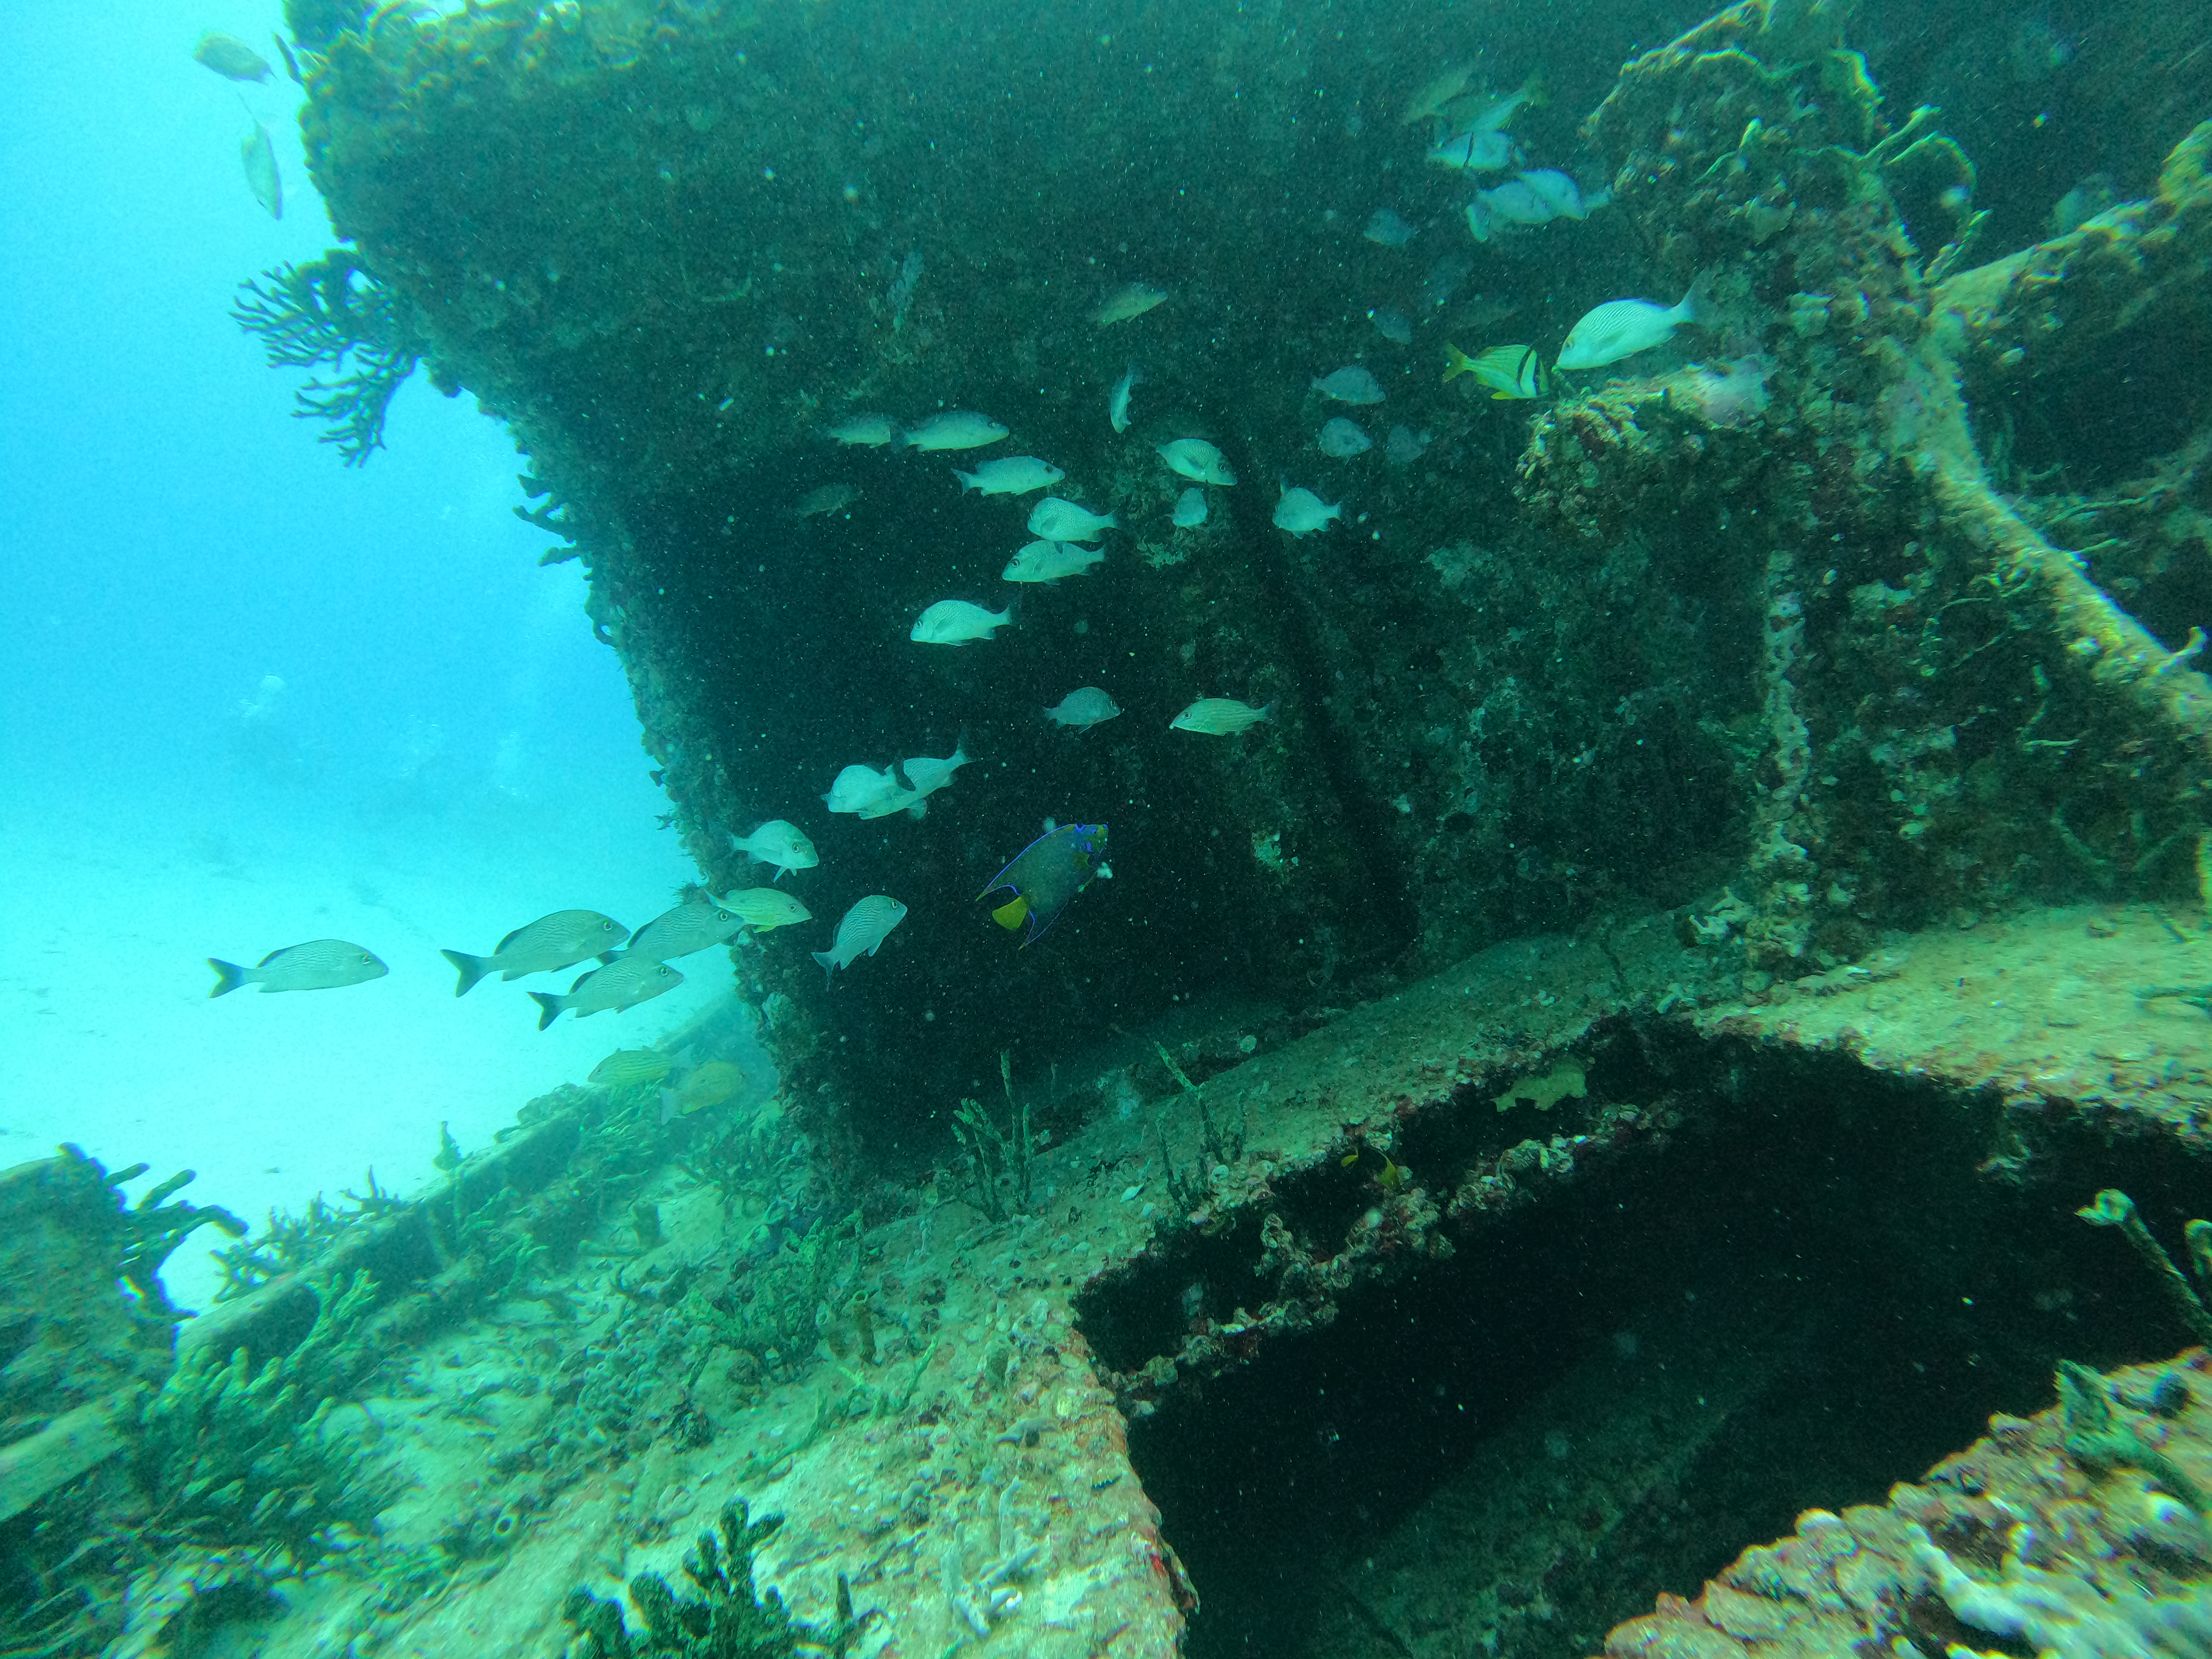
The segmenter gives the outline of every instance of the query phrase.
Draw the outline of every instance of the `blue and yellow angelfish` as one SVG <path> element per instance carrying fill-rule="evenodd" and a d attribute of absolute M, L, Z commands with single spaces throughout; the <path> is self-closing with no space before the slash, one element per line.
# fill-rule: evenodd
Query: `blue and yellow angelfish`
<path fill-rule="evenodd" d="M 1010 861 L 978 896 L 980 900 L 1000 890 L 1012 890 L 1016 896 L 991 912 L 994 920 L 1010 932 L 1027 927 L 1023 947 L 1040 938 L 1056 921 L 1069 902 L 1097 876 L 1108 872 L 1103 860 L 1108 840 L 1108 825 L 1073 823 L 1049 830 Z"/>

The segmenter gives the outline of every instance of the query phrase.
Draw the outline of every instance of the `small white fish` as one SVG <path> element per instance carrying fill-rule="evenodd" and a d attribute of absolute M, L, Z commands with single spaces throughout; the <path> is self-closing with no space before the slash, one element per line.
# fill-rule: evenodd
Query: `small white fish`
<path fill-rule="evenodd" d="M 273 951 L 251 968 L 214 958 L 206 959 L 218 979 L 209 997 L 218 997 L 252 983 L 265 993 L 343 987 L 386 976 L 387 965 L 364 948 L 349 941 L 325 939 Z"/>
<path fill-rule="evenodd" d="M 1701 271 L 1682 300 L 1672 307 L 1638 299 L 1626 299 L 1606 302 L 1586 313 L 1571 328 L 1555 366 L 1560 369 L 1575 370 L 1600 367 L 1665 343 L 1680 325 L 1703 325 L 1710 316 L 1709 289 L 1711 272 Z"/>
<path fill-rule="evenodd" d="M 1334 459 L 1347 459 L 1364 453 L 1373 447 L 1373 442 L 1363 428 L 1350 420 L 1340 416 L 1331 418 L 1322 428 L 1317 440 L 1318 446 L 1324 453 Z"/>
<path fill-rule="evenodd" d="M 245 174 L 254 198 L 274 219 L 283 219 L 283 189 L 271 134 L 265 125 L 257 122 L 252 131 L 241 142 L 241 158 Z"/>
<path fill-rule="evenodd" d="M 1013 456 L 996 459 L 979 465 L 973 473 L 953 469 L 953 474 L 960 482 L 963 495 L 970 489 L 980 490 L 984 495 L 1023 494 L 1055 483 L 1066 476 L 1061 470 L 1032 456 Z"/>
<path fill-rule="evenodd" d="M 1273 524 L 1297 538 L 1328 526 L 1330 521 L 1341 516 L 1341 505 L 1324 504 L 1316 494 L 1303 487 L 1285 486 L 1273 514 Z"/>
<path fill-rule="evenodd" d="M 528 994 L 540 1005 L 539 1030 L 546 1030 L 562 1012 L 573 1009 L 580 1018 L 604 1011 L 622 1011 L 673 989 L 684 981 L 684 975 L 665 963 L 648 957 L 624 955 L 610 965 L 592 970 L 577 979 L 565 995 L 533 992 Z"/>
<path fill-rule="evenodd" d="M 776 882 L 791 871 L 816 867 L 820 860 L 815 845 L 792 823 L 779 819 L 764 822 L 745 838 L 730 837 L 733 850 L 744 853 L 756 861 L 777 866 Z"/>
<path fill-rule="evenodd" d="M 1364 239 L 1381 246 L 1395 248 L 1403 246 L 1419 234 L 1419 228 L 1407 220 L 1392 208 L 1385 206 L 1377 209 L 1371 216 L 1363 234 Z"/>
<path fill-rule="evenodd" d="M 788 892 L 771 888 L 756 888 L 736 890 L 718 901 L 722 908 L 737 915 L 746 927 L 761 933 L 811 919 L 811 912 L 800 900 Z"/>
<path fill-rule="evenodd" d="M 1204 489 L 1194 484 L 1181 493 L 1173 509 L 1172 522 L 1176 528 L 1194 528 L 1204 525 L 1208 515 L 1208 502 Z"/>
<path fill-rule="evenodd" d="M 949 785 L 957 769 L 974 759 L 964 750 L 964 737 L 951 756 L 941 759 L 925 757 L 908 757 L 903 763 L 905 773 L 915 795 L 922 798 Z"/>
<path fill-rule="evenodd" d="M 1117 518 L 1113 514 L 1097 515 L 1064 498 L 1048 495 L 1032 510 L 1026 525 L 1031 535 L 1060 542 L 1087 542 L 1094 540 L 1107 529 L 1117 527 Z"/>
<path fill-rule="evenodd" d="M 864 764 L 854 763 L 843 767 L 823 798 L 828 811 L 834 814 L 861 814 L 872 806 L 905 791 L 893 768 L 888 766 L 879 773 Z"/>
<path fill-rule="evenodd" d="M 1556 169 L 1539 169 L 1522 172 L 1514 182 L 1522 185 L 1549 206 L 1556 216 L 1582 220 L 1595 208 L 1603 206 L 1611 199 L 1608 190 L 1584 193 L 1572 176 Z"/>
<path fill-rule="evenodd" d="M 1056 705 L 1045 710 L 1046 717 L 1057 725 L 1076 728 L 1079 732 L 1121 715 L 1123 711 L 1104 690 L 1093 686 L 1085 686 L 1070 692 Z"/>
<path fill-rule="evenodd" d="M 192 54 L 195 60 L 228 80 L 243 82 L 268 82 L 274 73 L 269 63 L 243 40 L 228 34 L 211 31 L 202 36 Z"/>
<path fill-rule="evenodd" d="M 1171 471 L 1198 483 L 1232 487 L 1237 479 L 1216 446 L 1197 438 L 1182 438 L 1158 445 L 1157 451 Z"/>
<path fill-rule="evenodd" d="M 890 443 L 896 434 L 893 422 L 888 416 L 877 413 L 860 413 L 849 416 L 827 429 L 827 435 L 840 443 L 853 446 L 878 447 Z"/>
<path fill-rule="evenodd" d="M 927 607 L 913 626 L 908 637 L 914 641 L 935 645 L 957 646 L 978 640 L 990 639 L 994 630 L 1012 622 L 1012 608 L 995 613 L 965 600 L 940 600 Z"/>
<path fill-rule="evenodd" d="M 1384 392 L 1376 377 L 1364 367 L 1354 365 L 1342 368 L 1326 376 L 1315 378 L 1310 383 L 1311 386 L 1332 399 L 1358 405 L 1373 404 L 1383 401 Z"/>
<path fill-rule="evenodd" d="M 887 896 L 878 895 L 862 898 L 851 907 L 837 926 L 830 951 L 813 952 L 813 958 L 825 969 L 825 980 L 833 979 L 836 968 L 848 966 L 862 955 L 873 956 L 885 938 L 908 915 L 908 906 Z"/>
<path fill-rule="evenodd" d="M 1169 728 L 1209 735 L 1233 735 L 1272 717 L 1275 705 L 1272 702 L 1259 708 L 1237 700 L 1224 698 L 1204 698 L 1191 703 L 1175 717 Z"/>
<path fill-rule="evenodd" d="M 939 414 L 903 434 L 903 441 L 908 447 L 930 451 L 963 449 L 984 447 L 1008 436 L 1009 428 L 982 414 L 969 411 L 952 410 Z"/>
<path fill-rule="evenodd" d="M 1102 328 L 1141 316 L 1163 302 L 1168 296 L 1165 291 L 1141 282 L 1133 282 L 1116 290 L 1106 299 L 1093 314 L 1094 324 Z"/>
<path fill-rule="evenodd" d="M 1508 134 L 1496 130 L 1479 129 L 1457 133 L 1442 141 L 1426 155 L 1428 161 L 1453 170 L 1473 172 L 1504 172 L 1517 167 L 1524 156 Z"/>
<path fill-rule="evenodd" d="M 1001 579 L 1009 582 L 1022 583 L 1049 582 L 1082 574 L 1105 559 L 1104 550 L 1075 543 L 1041 538 L 1024 544 L 1002 569 Z"/>
<path fill-rule="evenodd" d="M 1113 387 L 1109 395 L 1109 421 L 1115 433 L 1126 432 L 1131 423 L 1129 410 L 1133 388 L 1141 382 L 1142 375 L 1133 363 Z"/>

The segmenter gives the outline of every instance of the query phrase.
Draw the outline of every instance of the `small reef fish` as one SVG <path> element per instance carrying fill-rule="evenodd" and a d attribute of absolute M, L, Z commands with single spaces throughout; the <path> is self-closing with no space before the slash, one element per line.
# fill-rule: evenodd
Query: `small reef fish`
<path fill-rule="evenodd" d="M 602 914 L 582 908 L 551 913 L 505 936 L 489 956 L 474 956 L 448 949 L 441 952 L 459 973 L 455 996 L 465 995 L 479 980 L 495 971 L 506 981 L 539 972 L 558 970 L 597 955 L 605 962 L 615 960 L 611 953 L 631 936 L 628 928 Z"/>
<path fill-rule="evenodd" d="M 964 737 L 948 757 L 910 757 L 903 762 L 904 772 L 916 798 L 925 797 L 948 786 L 958 769 L 975 758 L 964 750 Z"/>
<path fill-rule="evenodd" d="M 654 1048 L 615 1050 L 600 1061 L 588 1075 L 587 1081 L 611 1088 L 656 1084 L 672 1072 L 673 1061 Z"/>
<path fill-rule="evenodd" d="M 1066 476 L 1061 470 L 1030 455 L 999 458 L 980 465 L 973 473 L 953 469 L 953 475 L 960 481 L 963 494 L 972 489 L 987 495 L 1020 495 L 1055 483 Z"/>
<path fill-rule="evenodd" d="M 992 637 L 994 630 L 1012 622 L 1012 608 L 995 613 L 965 600 L 945 599 L 929 605 L 914 624 L 908 637 L 914 641 L 935 645 L 957 646 Z"/>
<path fill-rule="evenodd" d="M 203 35 L 191 52 L 195 61 L 227 79 L 240 82 L 266 82 L 272 76 L 272 66 L 246 42 L 230 34 L 210 31 Z"/>
<path fill-rule="evenodd" d="M 1549 102 L 1541 73 L 1531 73 L 1518 88 L 1504 95 L 1480 94 L 1462 102 L 1454 100 L 1459 106 L 1450 112 L 1463 128 L 1471 131 L 1499 131 L 1506 128 L 1523 107 L 1540 107 Z"/>
<path fill-rule="evenodd" d="M 926 816 L 927 809 L 923 792 L 902 787 L 858 809 L 856 816 L 865 821 L 889 817 L 902 811 L 917 819 Z"/>
<path fill-rule="evenodd" d="M 1386 456 L 1390 464 L 1396 465 L 1410 465 L 1425 453 L 1430 436 L 1426 431 L 1418 434 L 1404 425 L 1395 425 L 1386 439 Z"/>
<path fill-rule="evenodd" d="M 1203 698 L 1188 706 L 1171 720 L 1170 729 L 1208 735 L 1234 735 L 1272 717 L 1276 704 L 1273 702 L 1259 708 L 1240 701 L 1224 698 Z"/>
<path fill-rule="evenodd" d="M 848 966 L 862 955 L 872 956 L 908 912 L 906 904 L 887 896 L 875 895 L 860 899 L 851 907 L 838 924 L 830 951 L 812 952 L 813 958 L 825 969 L 825 982 L 833 980 L 836 969 Z"/>
<path fill-rule="evenodd" d="M 1142 377 L 1137 367 L 1132 363 L 1110 391 L 1109 406 L 1109 422 L 1116 434 L 1126 432 L 1131 423 L 1130 404 L 1134 387 L 1141 382 Z"/>
<path fill-rule="evenodd" d="M 979 901 L 1002 889 L 1016 896 L 991 912 L 993 919 L 1009 932 L 1026 927 L 1024 949 L 1048 932 L 1071 901 L 1097 876 L 1109 873 L 1103 862 L 1108 840 L 1108 825 L 1076 823 L 1059 826 L 1039 837 L 1009 862 L 978 896 Z"/>
<path fill-rule="evenodd" d="M 704 1062 L 686 1073 L 674 1086 L 660 1091 L 660 1122 L 666 1123 L 679 1116 L 689 1115 L 724 1104 L 738 1097 L 746 1079 L 741 1068 L 732 1062 L 717 1060 Z"/>
<path fill-rule="evenodd" d="M 1544 397 L 1549 390 L 1549 377 L 1534 347 L 1525 345 L 1495 346 L 1472 358 L 1455 345 L 1446 345 L 1449 364 L 1443 379 L 1448 383 L 1461 374 L 1472 374 L 1480 383 L 1491 388 L 1493 400 L 1527 399 Z"/>
<path fill-rule="evenodd" d="M 744 924 L 738 915 L 707 897 L 691 899 L 642 925 L 633 936 L 623 957 L 665 961 L 689 955 L 728 940 L 739 932 Z"/>
<path fill-rule="evenodd" d="M 760 933 L 811 919 L 811 911 L 793 895 L 773 888 L 741 889 L 722 896 L 721 906 L 737 915 L 744 926 Z"/>
<path fill-rule="evenodd" d="M 625 955 L 611 964 L 594 969 L 579 977 L 565 994 L 535 992 L 527 994 L 540 1006 L 538 1029 L 544 1031 L 562 1012 L 574 1010 L 579 1018 L 600 1012 L 620 1012 L 673 989 L 684 981 L 684 975 L 663 961 Z"/>
<path fill-rule="evenodd" d="M 860 413 L 850 416 L 827 429 L 827 434 L 839 443 L 852 446 L 878 447 L 890 443 L 897 434 L 890 417 L 878 413 Z"/>
<path fill-rule="evenodd" d="M 1497 130 L 1478 129 L 1456 133 L 1441 141 L 1426 154 L 1429 162 L 1456 171 L 1486 173 L 1510 171 L 1518 167 L 1525 157 L 1508 134 Z"/>
<path fill-rule="evenodd" d="M 773 865 L 777 868 L 776 882 L 791 871 L 816 867 L 819 862 L 818 852 L 812 842 L 796 826 L 787 821 L 779 819 L 764 822 L 746 837 L 731 836 L 732 849 L 745 854 L 755 861 Z"/>
<path fill-rule="evenodd" d="M 892 768 L 886 767 L 880 774 L 864 764 L 854 763 L 843 767 L 823 798 L 828 811 L 834 814 L 852 813 L 902 787 Z"/>
<path fill-rule="evenodd" d="M 1207 498 L 1203 489 L 1193 484 L 1182 491 L 1177 499 L 1171 516 L 1174 526 L 1178 528 L 1196 528 L 1206 521 L 1209 509 Z"/>
<path fill-rule="evenodd" d="M 1330 521 L 1341 516 L 1341 505 L 1324 504 L 1316 494 L 1303 487 L 1285 486 L 1272 516 L 1274 526 L 1297 538 L 1327 527 Z"/>
<path fill-rule="evenodd" d="M 795 516 L 801 519 L 837 513 L 860 497 L 860 491 L 848 483 L 836 483 L 819 487 L 801 498 L 793 510 Z"/>
<path fill-rule="evenodd" d="M 1026 544 L 1018 550 L 1001 572 L 1001 580 L 1017 583 L 1038 583 L 1056 581 L 1068 576 L 1080 574 L 1105 560 L 1104 550 L 1042 538 Z"/>
<path fill-rule="evenodd" d="M 1233 487 L 1237 479 L 1218 448 L 1208 441 L 1194 438 L 1180 438 L 1158 446 L 1158 453 L 1172 471 L 1197 483 Z"/>
<path fill-rule="evenodd" d="M 1142 315 L 1161 304 L 1168 296 L 1166 291 L 1141 282 L 1132 282 L 1111 294 L 1093 314 L 1094 325 L 1102 328 L 1128 320 Z"/>
<path fill-rule="evenodd" d="M 1370 310 L 1367 315 L 1376 329 L 1386 339 L 1401 345 L 1410 343 L 1413 337 L 1413 329 L 1410 320 L 1392 307 L 1382 307 Z"/>
<path fill-rule="evenodd" d="M 1401 118 L 1400 125 L 1409 125 L 1429 118 L 1442 118 L 1447 107 L 1464 94 L 1473 72 L 1471 64 L 1448 68 L 1422 87 L 1409 103 Z"/>
<path fill-rule="evenodd" d="M 1058 704 L 1044 710 L 1047 718 L 1055 724 L 1084 731 L 1120 715 L 1123 711 L 1103 689 L 1085 685 L 1068 693 Z"/>
<path fill-rule="evenodd" d="M 212 1000 L 249 985 L 258 985 L 264 993 L 337 988 L 365 982 L 387 975 L 387 964 L 363 947 L 348 941 L 325 939 L 273 951 L 251 968 L 210 957 L 206 960 L 216 975 L 216 983 L 208 994 Z"/>
<path fill-rule="evenodd" d="M 266 125 L 257 122 L 252 131 L 241 142 L 241 159 L 245 175 L 256 202 L 274 218 L 281 220 L 283 214 L 283 190 L 272 137 Z"/>
<path fill-rule="evenodd" d="M 1425 277 L 1422 285 L 1422 295 L 1432 307 L 1440 308 L 1448 304 L 1474 266 L 1471 260 L 1461 255 L 1451 254 L 1438 258 Z"/>
<path fill-rule="evenodd" d="M 1637 298 L 1607 301 L 1586 313 L 1571 328 L 1555 365 L 1559 369 L 1575 370 L 1601 367 L 1665 343 L 1680 325 L 1704 325 L 1711 314 L 1708 294 L 1711 272 L 1700 272 L 1681 301 L 1671 307 Z"/>
<path fill-rule="evenodd" d="M 1115 514 L 1097 515 L 1073 501 L 1056 496 L 1048 496 L 1031 511 L 1025 526 L 1033 536 L 1060 542 L 1089 542 L 1096 539 L 1106 530 L 1118 526 Z"/>
<path fill-rule="evenodd" d="M 1370 217 L 1363 233 L 1364 239 L 1381 246 L 1394 248 L 1402 247 L 1419 234 L 1419 227 L 1406 219 L 1391 207 L 1385 206 L 1377 209 Z"/>
<path fill-rule="evenodd" d="M 1347 459 L 1364 453 L 1373 447 L 1373 441 L 1358 424 L 1343 417 L 1332 417 L 1322 428 L 1317 440 L 1318 446 L 1324 454 L 1334 459 Z"/>
<path fill-rule="evenodd" d="M 1383 401 L 1384 392 L 1376 377 L 1364 367 L 1355 365 L 1340 368 L 1326 376 L 1315 378 L 1310 385 L 1329 398 L 1357 405 L 1374 404 Z"/>
<path fill-rule="evenodd" d="M 902 434 L 905 446 L 927 451 L 941 451 L 981 447 L 1006 438 L 1010 429 L 985 415 L 970 411 L 952 410 L 941 413 Z"/>
<path fill-rule="evenodd" d="M 1609 191 L 1595 191 L 1585 197 L 1571 177 L 1553 169 L 1523 173 L 1494 188 L 1478 191 L 1465 211 L 1469 230 L 1477 241 L 1487 241 L 1502 226 L 1540 227 L 1560 217 L 1578 220 L 1610 200 Z"/>

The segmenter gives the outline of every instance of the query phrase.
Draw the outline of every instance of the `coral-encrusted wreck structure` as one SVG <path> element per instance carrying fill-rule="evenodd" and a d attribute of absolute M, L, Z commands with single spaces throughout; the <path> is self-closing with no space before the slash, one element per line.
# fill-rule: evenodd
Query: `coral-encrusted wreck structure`
<path fill-rule="evenodd" d="M 2157 1237 L 2191 1245 L 2212 1121 L 2208 523 L 2207 278 L 2212 272 L 2212 62 L 2161 52 L 2172 20 L 2123 6 L 2083 68 L 2050 17 L 1748 0 L 1648 51 L 1615 7 L 1562 8 L 1589 57 L 1557 63 L 1557 19 L 1458 21 L 1396 7 L 979 9 L 504 0 L 456 12 L 290 0 L 310 161 L 347 249 L 262 285 L 241 309 L 283 360 L 352 368 L 312 395 L 360 458 L 410 362 L 509 422 L 528 459 L 524 511 L 588 569 L 592 623 L 621 654 L 681 833 L 714 892 L 753 880 L 726 833 L 793 817 L 822 854 L 791 885 L 815 918 L 733 954 L 784 1073 L 768 1107 L 672 1120 L 642 1085 L 561 1091 L 417 1200 L 380 1193 L 234 1255 L 245 1295 L 137 1368 L 94 1445 L 24 1477 L 0 1532 L 24 1650 L 183 1651 L 235 1622 L 275 1652 L 1028 1653 L 1720 1657 L 1875 1642 L 1895 1656 L 2202 1632 L 2209 1457 L 2201 1354 L 2161 1358 L 2212 1324 Z M 851 416 L 985 410 L 1116 526 L 1096 572 L 1027 592 L 1012 627 L 957 651 L 908 640 L 925 605 L 996 599 L 1022 512 L 957 489 L 937 457 L 829 438 Z M 1611 192 L 1588 218 L 1468 243 L 1462 180 L 1426 164 L 1423 110 L 1546 58 L 1553 93 L 1516 136 Z M 1659 347 L 1516 399 L 1442 375 L 1444 344 L 1556 343 L 1600 301 L 1696 292 L 1707 307 Z M 1045 820 L 1109 823 L 1114 866 L 1030 949 L 973 897 Z M 972 757 L 921 818 L 827 817 L 813 805 L 841 768 L 964 744 Z M 823 982 L 793 940 L 878 891 L 909 907 L 882 951 Z M 2032 246 L 2055 181 L 2020 131 L 2083 127 L 2071 95 L 2124 131 Z M 1382 388 L 1367 453 L 1324 456 L 1318 378 L 1356 362 Z M 1239 478 L 1182 527 L 1159 443 L 1213 442 Z M 1203 696 L 1273 706 L 1234 738 L 1170 729 Z M 1080 735 L 1038 712 L 1085 684 L 1127 712 Z M 1271 522 L 1279 480 L 1344 509 L 1312 536 Z M 69 1445 L 13 1397 L 11 1441 Z M 2134 417 L 2116 417 L 2104 373 L 2140 384 Z"/>

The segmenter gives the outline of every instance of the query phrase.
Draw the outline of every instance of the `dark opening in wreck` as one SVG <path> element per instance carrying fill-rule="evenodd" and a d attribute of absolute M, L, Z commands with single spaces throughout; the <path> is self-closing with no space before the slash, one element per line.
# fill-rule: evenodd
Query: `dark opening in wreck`
<path fill-rule="evenodd" d="M 1643 1019 L 1616 1019 L 1588 1044 L 1587 1095 L 1553 1107 L 1554 1139 L 1600 1131 L 1532 1205 L 1445 1225 L 1455 1250 L 1379 1276 L 1283 1321 L 1279 1280 L 1261 1269 L 1262 1217 L 1242 1212 L 1214 1235 L 1194 1232 L 1092 1286 L 1080 1302 L 1082 1328 L 1102 1361 L 1139 1394 L 1130 1452 L 1204 1602 L 1188 1638 L 1192 1655 L 1419 1656 L 1489 1652 L 1525 1659 L 1579 1659 L 1662 1590 L 1688 1595 L 1745 1547 L 1787 1531 L 1801 1510 L 1871 1502 L 1980 1432 L 1991 1412 L 2040 1409 L 2059 1358 L 2112 1364 L 2173 1325 L 2153 1279 L 2072 1214 L 2098 1183 L 2123 1185 L 2160 1212 L 2185 1203 L 2197 1177 L 2169 1144 L 2072 1135 L 2063 1184 L 2025 1181 L 1998 1096 L 1873 1071 L 1847 1054 L 1767 1051 Z M 1468 1088 L 1462 1101 L 1404 1123 L 1391 1156 L 1443 1192 L 1513 1157 L 1506 1119 Z M 1302 1241 L 1344 1240 L 1380 1192 L 1371 1157 L 1324 1164 L 1279 1186 L 1269 1212 Z M 1253 1330 L 1249 1356 L 1194 1372 L 1188 1346 L 1228 1325 Z"/>

